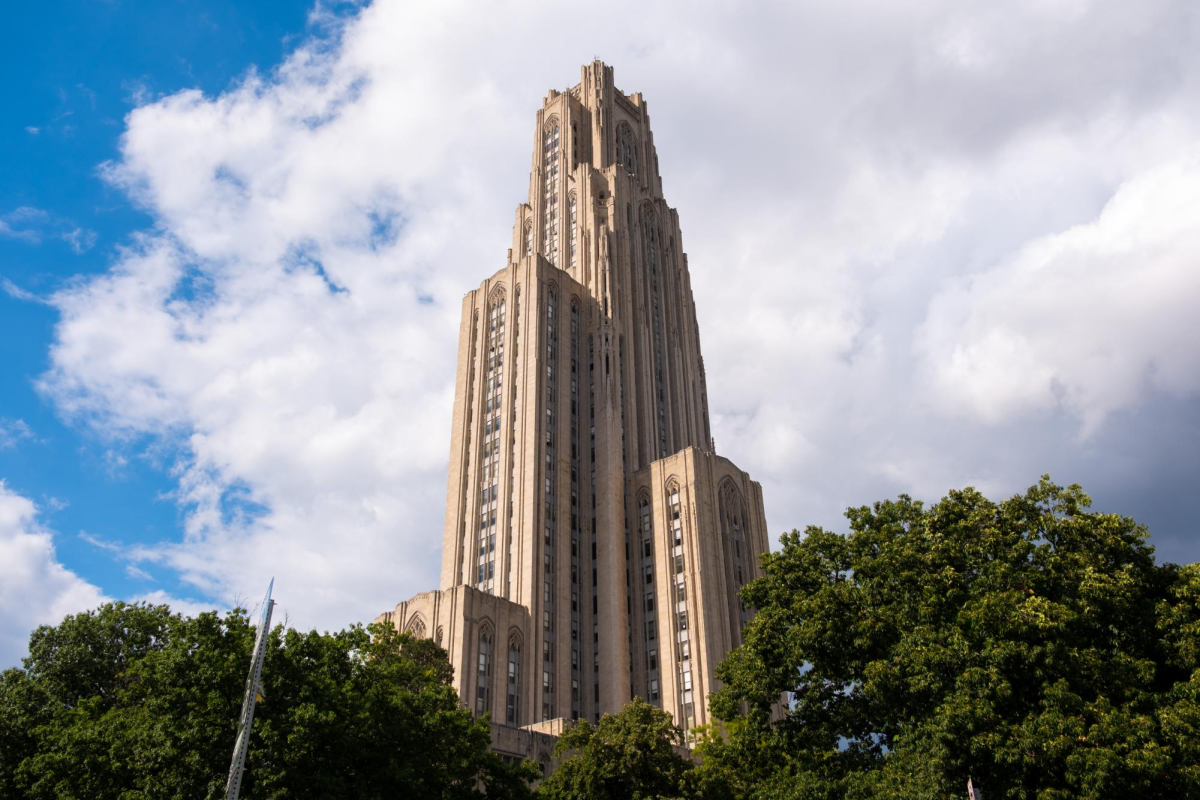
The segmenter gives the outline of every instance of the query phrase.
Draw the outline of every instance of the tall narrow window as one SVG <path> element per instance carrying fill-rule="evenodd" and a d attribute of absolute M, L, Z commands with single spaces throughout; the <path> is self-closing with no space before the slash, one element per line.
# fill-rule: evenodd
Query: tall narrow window
<path fill-rule="evenodd" d="M 632 175 L 639 171 L 639 158 L 634 134 L 628 125 L 623 124 L 619 130 L 617 140 L 618 160 L 623 166 L 626 172 Z"/>
<path fill-rule="evenodd" d="M 519 724 L 520 686 L 520 642 L 514 637 L 509 641 L 508 662 L 507 696 L 506 719 L 507 724 L 515 726 Z"/>
<path fill-rule="evenodd" d="M 643 589 L 643 602 L 647 623 L 644 627 L 644 651 L 652 655 L 655 651 L 653 642 L 655 637 L 654 608 L 654 550 L 650 500 L 648 494 L 643 492 L 637 499 L 639 552 L 642 559 L 642 568 L 644 576 Z M 659 678 L 657 658 L 649 654 L 646 665 L 647 671 L 647 687 L 645 695 L 650 702 L 657 704 L 659 700 L 658 684 Z"/>
<path fill-rule="evenodd" d="M 486 333 L 488 345 L 485 365 L 485 398 L 478 489 L 480 499 L 479 514 L 476 580 L 477 588 L 488 593 L 495 593 L 495 559 L 501 451 L 500 435 L 502 416 L 505 337 L 505 299 L 501 294 L 492 301 L 488 314 L 488 327 Z"/>
<path fill-rule="evenodd" d="M 570 519 L 572 590 L 571 625 L 574 639 L 580 626 L 581 616 L 577 578 L 580 561 L 580 535 L 581 531 L 579 498 L 581 493 L 580 478 L 580 453 L 581 449 L 580 432 L 579 358 L 580 350 L 580 303 L 573 297 L 570 303 L 569 333 L 570 337 L 570 371 L 569 375 L 570 429 L 569 449 L 570 453 L 570 492 L 571 496 Z M 572 708 L 572 719 L 580 717 L 582 698 L 577 693 L 573 693 L 571 700 Z M 572 650 L 572 677 L 578 677 L 579 667 L 577 650 Z"/>
<path fill-rule="evenodd" d="M 725 542 L 725 549 L 728 567 L 727 572 L 731 594 L 730 599 L 730 611 L 739 621 L 739 629 L 735 631 L 734 642 L 740 640 L 740 629 L 745 627 L 748 619 L 748 613 L 745 605 L 740 598 L 740 591 L 746 581 L 746 570 L 749 562 L 748 553 L 744 553 L 745 546 L 743 532 L 743 507 L 740 494 L 732 482 L 727 479 L 719 489 L 718 497 L 719 505 L 718 511 Z"/>
<path fill-rule="evenodd" d="M 573 193 L 570 197 L 569 205 L 570 227 L 570 264 L 573 269 L 577 265 L 577 260 L 578 231 L 577 208 L 577 196 Z"/>
<path fill-rule="evenodd" d="M 560 133 L 557 120 L 552 120 L 545 131 L 543 150 L 544 201 L 543 232 L 543 253 L 551 264 L 557 265 L 558 237 L 559 169 Z"/>
<path fill-rule="evenodd" d="M 689 731 L 695 725 L 690 654 L 690 638 L 688 627 L 687 597 L 685 568 L 682 544 L 682 518 L 679 486 L 672 481 L 667 487 L 668 505 L 668 517 L 671 521 L 674 557 L 674 574 L 671 579 L 674 591 L 673 608 L 674 635 L 677 657 L 677 672 L 679 687 L 677 719 L 681 719 L 685 731 Z"/>
<path fill-rule="evenodd" d="M 557 370 L 559 349 L 558 342 L 559 323 L 556 291 L 552 288 L 546 293 L 545 318 L 545 441 L 543 569 L 543 661 L 552 662 L 555 645 L 555 581 L 558 538 L 557 514 L 558 508 L 558 459 L 559 425 L 556 415 L 558 400 L 557 390 L 559 374 Z M 543 708 L 553 707 L 552 684 L 550 690 L 543 686 Z"/>
<path fill-rule="evenodd" d="M 481 716 L 489 710 L 492 643 L 492 636 L 490 630 L 486 627 L 480 632 L 479 643 L 477 688 L 476 705 L 475 710 L 476 716 Z"/>
<path fill-rule="evenodd" d="M 652 210 L 647 207 L 642 216 L 647 274 L 650 287 L 650 309 L 653 344 L 654 348 L 654 385 L 659 459 L 668 456 L 666 405 L 664 373 L 665 365 L 663 338 L 663 313 L 660 292 L 660 237 L 657 232 L 656 218 Z"/>

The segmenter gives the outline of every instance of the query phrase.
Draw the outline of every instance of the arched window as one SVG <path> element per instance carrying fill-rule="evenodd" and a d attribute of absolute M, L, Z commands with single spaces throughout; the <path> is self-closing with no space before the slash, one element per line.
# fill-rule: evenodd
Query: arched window
<path fill-rule="evenodd" d="M 444 631 L 443 627 L 439 626 L 436 630 L 436 634 L 435 641 L 438 646 L 443 646 Z"/>
<path fill-rule="evenodd" d="M 739 594 L 747 579 L 746 569 L 750 561 L 746 546 L 744 527 L 745 513 L 740 493 L 732 481 L 727 479 L 720 485 L 718 497 L 719 505 L 718 509 L 728 562 L 728 575 L 732 590 L 731 609 L 737 616 L 743 629 L 748 619 L 748 613 L 744 602 L 740 599 Z"/>
<path fill-rule="evenodd" d="M 547 125 L 544 136 L 543 155 L 543 176 L 544 180 L 543 205 L 544 212 L 543 221 L 543 253 L 551 264 L 557 265 L 558 226 L 560 133 L 557 119 L 552 119 Z"/>
<path fill-rule="evenodd" d="M 522 254 L 523 256 L 527 257 L 531 255 L 533 251 L 533 230 L 532 223 L 526 223 L 524 230 L 524 250 Z"/>
<path fill-rule="evenodd" d="M 649 284 L 650 307 L 654 356 L 654 385 L 656 408 L 658 448 L 659 458 L 665 458 L 668 454 L 668 441 L 664 375 L 665 363 L 663 336 L 663 303 L 660 293 L 660 256 L 661 238 L 657 232 L 656 218 L 652 209 L 647 205 L 642 211 L 641 220 L 644 231 L 644 247 L 647 277 Z"/>
<path fill-rule="evenodd" d="M 502 421 L 505 336 L 505 298 L 502 286 L 491 294 L 488 316 L 485 401 L 481 458 L 479 472 L 479 528 L 476 585 L 479 590 L 492 594 L 495 590 L 495 571 L 499 477 L 501 454 L 500 430 Z"/>
<path fill-rule="evenodd" d="M 577 209 L 578 203 L 576 194 L 572 192 L 569 202 L 570 234 L 570 267 L 575 267 L 577 263 L 578 227 Z"/>
<path fill-rule="evenodd" d="M 475 713 L 478 717 L 489 711 L 491 665 L 492 655 L 492 634 L 490 629 L 486 626 L 481 630 L 479 638 L 478 659 L 477 692 Z"/>
<path fill-rule="evenodd" d="M 506 723 L 515 726 L 519 725 L 520 687 L 521 677 L 521 646 L 520 639 L 514 635 L 509 639 L 508 657 Z"/>
<path fill-rule="evenodd" d="M 623 166 L 627 173 L 633 175 L 639 172 L 640 160 L 637 150 L 637 144 L 632 129 L 626 124 L 622 124 L 617 134 L 617 154 L 618 160 Z"/>
<path fill-rule="evenodd" d="M 425 638 L 426 628 L 422 619 L 419 615 L 415 615 L 409 622 L 405 632 L 410 634 L 415 638 Z"/>
<path fill-rule="evenodd" d="M 659 701 L 658 643 L 655 638 L 656 601 L 654 565 L 654 546 L 649 493 L 643 490 L 637 498 L 638 520 L 638 551 L 641 557 L 643 581 L 642 586 L 643 605 L 645 620 L 643 635 L 646 660 L 646 700 L 657 705 Z"/>
<path fill-rule="evenodd" d="M 672 479 L 666 487 L 668 507 L 668 522 L 671 532 L 671 539 L 668 543 L 673 553 L 673 574 L 671 578 L 673 590 L 674 639 L 676 643 L 677 668 L 680 709 L 682 713 L 676 719 L 681 719 L 685 731 L 690 731 L 695 725 L 695 706 L 692 689 L 692 672 L 690 640 L 685 563 L 682 544 L 682 520 L 680 491 L 677 483 Z"/>

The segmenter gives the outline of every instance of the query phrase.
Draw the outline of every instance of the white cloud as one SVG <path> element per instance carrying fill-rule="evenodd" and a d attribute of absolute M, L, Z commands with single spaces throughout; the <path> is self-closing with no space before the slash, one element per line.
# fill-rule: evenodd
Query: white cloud
<path fill-rule="evenodd" d="M 193 617 L 201 613 L 213 610 L 217 607 L 213 604 L 189 598 L 180 598 L 162 590 L 156 590 L 135 596 L 128 602 L 135 603 L 147 603 L 153 605 L 168 605 L 173 612 Z"/>
<path fill-rule="evenodd" d="M 57 624 L 64 616 L 94 608 L 107 600 L 101 590 L 64 567 L 57 559 L 52 533 L 38 521 L 38 510 L 33 502 L 8 488 L 4 481 L 0 481 L 0 665 L 13 666 L 27 653 L 28 636 L 40 624 Z"/>
<path fill-rule="evenodd" d="M 1085 433 L 1094 431 L 1111 412 L 1137 405 L 1156 391 L 1191 397 L 1200 391 L 1200 331 L 1195 320 L 1200 304 L 1200 153 L 1192 153 L 1145 171 L 1121 185 L 1094 221 L 1031 241 L 1008 262 L 937 293 L 916 342 L 938 401 L 993 421 L 1063 406 L 1083 420 Z"/>
<path fill-rule="evenodd" d="M 0 237 L 16 239 L 35 244 L 39 243 L 41 239 L 40 228 L 46 224 L 50 218 L 48 213 L 40 209 L 24 206 L 0 215 Z"/>
<path fill-rule="evenodd" d="M 0 418 L 0 450 L 16 447 L 21 441 L 34 439 L 33 430 L 21 419 L 14 419 Z"/>
<path fill-rule="evenodd" d="M 64 240 L 75 254 L 81 254 L 93 247 L 98 237 L 96 232 L 73 225 L 70 220 L 56 216 L 42 209 L 27 206 L 23 206 L 0 215 L 0 238 L 9 238 L 39 245 L 48 234 Z M 6 289 L 12 282 L 5 280 Z"/>
<path fill-rule="evenodd" d="M 615 65 L 618 86 L 648 98 L 668 199 L 679 207 L 697 299 L 718 447 L 763 482 L 772 529 L 836 521 L 840 508 L 904 489 L 931 497 L 970 480 L 999 493 L 1029 485 L 1065 447 L 1082 470 L 1098 463 L 1074 447 L 1079 429 L 1158 396 L 1194 397 L 1196 343 L 1178 323 L 1195 278 L 1183 272 L 1194 232 L 1144 223 L 1165 202 L 1158 190 L 1192 202 L 1185 178 L 1171 179 L 1200 135 L 1200 114 L 1188 90 L 1200 76 L 1195 20 L 1186 2 L 1010 4 L 836 2 L 772 8 L 609 6 L 604 14 L 531 5 L 489 13 L 467 3 L 415 4 L 381 0 L 335 31 L 306 42 L 277 69 L 254 71 L 216 97 L 188 89 L 139 106 L 129 116 L 119 158 L 103 171 L 152 215 L 156 225 L 126 245 L 107 274 L 82 280 L 53 298 L 62 315 L 43 387 L 63 412 L 125 448 L 150 436 L 178 446 L 176 499 L 187 511 L 181 539 L 138 548 L 132 558 L 180 575 L 195 593 L 222 602 L 259 593 L 272 574 L 282 603 L 300 625 L 338 626 L 364 619 L 437 581 L 459 297 L 504 263 L 514 205 L 526 198 L 534 110 L 547 88 L 574 85 L 580 63 L 596 52 Z M 1153 287 L 1123 284 L 1122 254 L 1136 252 Z M 1172 328 L 1118 337 L 1111 328 L 1129 312 L 1142 328 L 1166 319 Z M 1026 421 L 1030 411 L 1067 415 L 1050 434 Z M 1054 300 L 1068 291 L 1083 300 L 1086 311 Z"/>
<path fill-rule="evenodd" d="M 99 235 L 94 231 L 77 227 L 75 227 L 60 234 L 60 238 L 64 240 L 76 254 L 81 254 L 86 252 L 94 246 Z"/>

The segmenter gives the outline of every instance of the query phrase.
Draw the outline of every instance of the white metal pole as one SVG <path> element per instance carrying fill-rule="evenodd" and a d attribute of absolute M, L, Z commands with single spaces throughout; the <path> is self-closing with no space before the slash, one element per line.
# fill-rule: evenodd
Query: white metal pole
<path fill-rule="evenodd" d="M 227 784 L 226 800 L 238 800 L 257 697 L 260 685 L 266 644 L 274 602 L 271 598 L 273 583 L 272 577 L 263 604 L 263 610 L 257 633 L 249 672 L 245 688 L 241 713 Z"/>

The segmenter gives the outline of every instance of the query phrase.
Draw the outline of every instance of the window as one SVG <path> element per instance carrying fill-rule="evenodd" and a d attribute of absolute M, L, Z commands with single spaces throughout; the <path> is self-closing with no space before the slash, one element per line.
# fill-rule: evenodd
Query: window
<path fill-rule="evenodd" d="M 623 124 L 618 132 L 617 153 L 618 160 L 624 167 L 627 173 L 632 174 L 638 173 L 639 159 L 632 129 L 627 125 Z"/>
<path fill-rule="evenodd" d="M 491 655 L 492 639 L 490 630 L 486 627 L 480 632 L 479 641 L 477 689 L 475 714 L 480 717 L 489 710 L 489 697 L 491 666 Z"/>
<path fill-rule="evenodd" d="M 577 262 L 578 229 L 577 216 L 577 198 L 575 194 L 571 194 L 569 205 L 570 223 L 571 228 L 570 239 L 570 262 L 571 268 L 575 266 Z"/>
<path fill-rule="evenodd" d="M 503 369 L 505 306 L 504 295 L 494 296 L 487 311 L 487 348 L 485 384 L 485 417 L 480 452 L 479 481 L 480 513 L 478 551 L 480 558 L 477 575 L 477 588 L 490 593 L 494 593 L 494 561 L 485 562 L 482 557 L 495 550 L 496 503 L 498 492 L 498 484 L 495 473 L 498 466 L 500 451 L 500 410 L 503 404 Z"/>
<path fill-rule="evenodd" d="M 657 403 L 657 427 L 659 450 L 659 458 L 666 458 L 668 449 L 665 392 L 665 385 L 663 379 L 664 356 L 662 311 L 660 301 L 659 285 L 661 278 L 659 269 L 661 237 L 656 234 L 656 219 L 653 211 L 647 207 L 642 216 L 642 224 L 645 232 L 644 246 L 646 269 L 652 313 L 651 324 L 651 333 L 653 344 L 655 383 L 654 387 Z"/>
<path fill-rule="evenodd" d="M 520 656 L 520 646 L 515 638 L 510 641 L 508 661 L 508 692 L 506 714 L 506 722 L 511 725 L 517 725 L 519 721 Z"/>
<path fill-rule="evenodd" d="M 544 254 L 551 264 L 557 265 L 558 225 L 558 213 L 559 127 L 555 119 L 547 128 L 544 139 L 543 154 L 543 176 L 544 180 L 543 201 L 544 214 L 543 249 Z"/>

